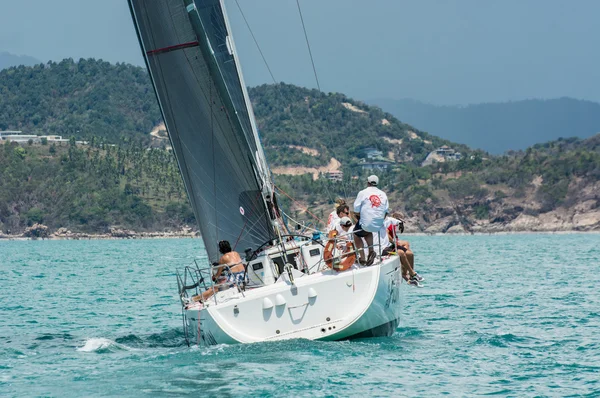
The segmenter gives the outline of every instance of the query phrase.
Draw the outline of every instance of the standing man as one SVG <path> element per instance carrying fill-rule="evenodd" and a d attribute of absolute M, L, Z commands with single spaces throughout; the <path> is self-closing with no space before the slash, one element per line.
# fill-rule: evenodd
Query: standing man
<path fill-rule="evenodd" d="M 355 230 L 354 241 L 359 253 L 360 258 L 359 260 L 360 264 L 369 266 L 373 264 L 376 256 L 373 246 L 374 241 L 373 237 L 375 232 L 379 240 L 379 232 L 384 226 L 384 219 L 389 207 L 387 195 L 377 187 L 379 179 L 376 175 L 372 175 L 367 178 L 367 188 L 359 192 L 354 204 L 354 211 L 359 221 L 355 224 L 354 232 Z M 368 256 L 365 262 L 363 246 L 363 243 L 361 238 L 364 238 L 368 247 Z"/>

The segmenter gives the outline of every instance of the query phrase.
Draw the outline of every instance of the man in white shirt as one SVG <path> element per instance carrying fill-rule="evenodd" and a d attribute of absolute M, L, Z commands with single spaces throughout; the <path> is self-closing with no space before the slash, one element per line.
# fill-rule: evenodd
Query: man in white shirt
<path fill-rule="evenodd" d="M 349 210 L 349 206 L 344 202 L 341 204 L 336 204 L 336 210 L 329 215 L 327 227 L 326 231 L 329 232 L 339 227 L 340 219 L 344 217 L 348 217 L 350 214 Z"/>
<path fill-rule="evenodd" d="M 354 211 L 359 220 L 356 224 L 354 230 L 355 230 L 354 241 L 359 253 L 360 258 L 359 262 L 363 265 L 369 266 L 373 264 L 376 256 L 373 246 L 373 233 L 379 234 L 384 226 L 384 219 L 389 207 L 387 195 L 377 187 L 379 181 L 377 176 L 372 175 L 367 178 L 368 187 L 359 192 L 354 203 Z M 366 261 L 364 257 L 363 243 L 361 238 L 365 238 L 368 248 L 368 256 Z"/>

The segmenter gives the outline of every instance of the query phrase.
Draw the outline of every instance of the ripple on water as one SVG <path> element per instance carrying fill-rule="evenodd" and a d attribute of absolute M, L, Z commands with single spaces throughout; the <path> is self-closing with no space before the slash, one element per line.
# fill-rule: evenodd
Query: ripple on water
<path fill-rule="evenodd" d="M 1 242 L 0 277 L 5 294 L 0 296 L 0 396 L 145 396 L 184 395 L 226 396 L 249 395 L 280 396 L 439 396 L 505 395 L 528 396 L 600 395 L 600 345 L 596 334 L 600 327 L 600 298 L 595 287 L 600 286 L 598 235 L 529 235 L 438 237 L 408 237 L 418 257 L 418 271 L 428 279 L 424 289 L 404 289 L 403 317 L 399 328 L 392 337 L 339 342 L 320 342 L 301 340 L 203 348 L 187 347 L 181 326 L 181 315 L 173 269 L 189 264 L 199 254 L 200 240 L 63 241 Z M 552 248 L 562 247 L 560 254 Z M 199 261 L 208 262 L 204 254 Z"/>

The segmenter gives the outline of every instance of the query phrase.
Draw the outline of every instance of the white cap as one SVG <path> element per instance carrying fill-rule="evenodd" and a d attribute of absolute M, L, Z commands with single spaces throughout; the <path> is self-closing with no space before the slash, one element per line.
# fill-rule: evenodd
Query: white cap
<path fill-rule="evenodd" d="M 372 184 L 373 185 L 377 185 L 379 181 L 378 177 L 375 175 L 370 175 L 367 179 L 368 183 Z"/>
<path fill-rule="evenodd" d="M 345 226 L 349 223 L 352 224 L 352 220 L 348 217 L 347 216 L 340 218 L 340 224 L 341 226 Z"/>

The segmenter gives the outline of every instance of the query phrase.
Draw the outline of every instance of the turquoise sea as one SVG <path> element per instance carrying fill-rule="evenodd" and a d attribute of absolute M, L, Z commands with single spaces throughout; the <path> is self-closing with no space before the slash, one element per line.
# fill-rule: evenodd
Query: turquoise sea
<path fill-rule="evenodd" d="M 198 396 L 448 396 L 600 396 L 600 234 L 548 235 L 537 235 L 409 237 L 417 256 L 418 271 L 426 278 L 426 288 L 404 287 L 404 314 L 399 328 L 393 337 L 340 342 L 297 341 L 204 348 L 186 346 L 183 335 L 174 268 L 187 264 L 202 252 L 200 239 L 89 241 L 0 241 L 0 397 L 44 396 L 69 397 L 121 396 L 125 397 Z"/>

